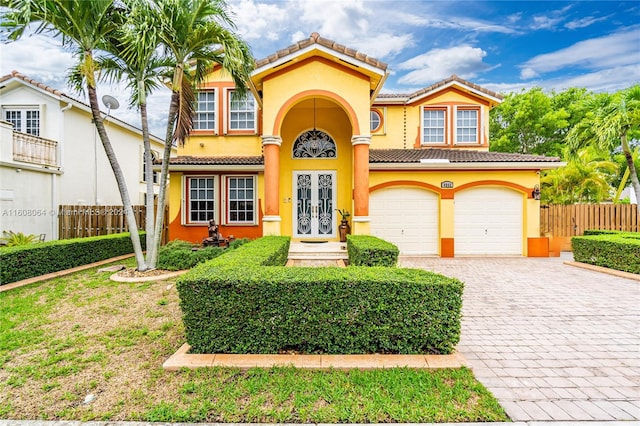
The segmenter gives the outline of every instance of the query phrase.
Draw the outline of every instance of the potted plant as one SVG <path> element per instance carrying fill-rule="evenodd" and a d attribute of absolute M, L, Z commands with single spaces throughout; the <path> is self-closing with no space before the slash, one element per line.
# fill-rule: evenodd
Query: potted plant
<path fill-rule="evenodd" d="M 341 222 L 339 226 L 340 242 L 346 242 L 347 238 L 347 234 L 350 234 L 351 230 L 350 225 L 348 219 L 350 216 L 350 212 L 345 209 L 335 209 L 341 216 Z"/>

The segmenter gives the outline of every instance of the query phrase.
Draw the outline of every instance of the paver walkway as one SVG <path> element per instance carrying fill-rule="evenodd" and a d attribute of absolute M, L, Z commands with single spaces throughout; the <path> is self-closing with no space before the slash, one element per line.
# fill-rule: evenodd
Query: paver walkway
<path fill-rule="evenodd" d="M 640 420 L 640 284 L 635 281 L 565 265 L 560 258 L 456 258 L 452 259 L 430 258 L 401 258 L 401 266 L 424 268 L 458 278 L 465 282 L 462 335 L 458 350 L 467 358 L 477 378 L 496 396 L 511 418 L 516 421 Z"/>

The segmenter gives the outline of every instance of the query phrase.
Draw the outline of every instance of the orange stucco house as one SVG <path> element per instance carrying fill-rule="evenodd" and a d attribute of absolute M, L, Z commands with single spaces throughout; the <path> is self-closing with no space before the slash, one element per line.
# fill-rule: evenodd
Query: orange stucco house
<path fill-rule="evenodd" d="M 339 209 L 350 211 L 352 234 L 372 234 L 397 244 L 403 254 L 443 256 L 486 255 L 548 256 L 548 240 L 539 234 L 539 171 L 563 165 L 558 158 L 489 152 L 489 111 L 503 99 L 498 94 L 455 76 L 410 94 L 380 93 L 388 73 L 387 64 L 315 34 L 258 62 L 251 78 L 251 94 L 244 98 L 236 97 L 230 76 L 217 67 L 211 72 L 197 94 L 197 111 L 192 134 L 170 163 L 169 238 L 200 242 L 207 234 L 207 220 L 214 218 L 225 236 L 256 238 L 263 235 L 289 235 L 295 240 L 338 241 Z"/>

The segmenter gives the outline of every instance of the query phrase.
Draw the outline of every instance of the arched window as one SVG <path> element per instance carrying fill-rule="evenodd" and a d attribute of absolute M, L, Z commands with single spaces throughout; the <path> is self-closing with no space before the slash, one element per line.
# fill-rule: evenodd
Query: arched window
<path fill-rule="evenodd" d="M 295 141 L 293 145 L 293 158 L 336 158 L 336 145 L 333 139 L 326 133 L 320 130 L 313 129 L 302 133 Z"/>

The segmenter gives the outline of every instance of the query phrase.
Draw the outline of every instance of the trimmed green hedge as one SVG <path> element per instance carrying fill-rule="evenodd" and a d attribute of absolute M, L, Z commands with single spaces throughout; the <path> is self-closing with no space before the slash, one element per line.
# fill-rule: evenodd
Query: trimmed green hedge
<path fill-rule="evenodd" d="M 214 268 L 241 268 L 256 266 L 284 266 L 287 262 L 290 243 L 290 238 L 283 236 L 267 236 L 252 241 L 241 246 L 237 249 L 226 252 L 224 255 L 202 265 L 207 265 L 207 270 Z"/>
<path fill-rule="evenodd" d="M 122 255 L 132 253 L 133 249 L 129 233 L 119 233 L 110 235 L 76 239 L 58 240 L 27 245 L 0 248 L 0 263 L 2 267 L 0 273 L 0 285 L 84 265 Z M 145 233 L 140 231 L 140 239 L 143 249 L 145 248 Z"/>
<path fill-rule="evenodd" d="M 178 240 L 174 240 L 161 247 L 158 254 L 158 262 L 157 266 L 159 269 L 172 270 L 172 271 L 189 269 L 200 263 L 217 257 L 224 253 L 225 248 L 217 247 L 210 247 L 200 248 L 194 251 L 193 248 L 198 246 L 190 242 Z"/>
<path fill-rule="evenodd" d="M 591 230 L 585 230 L 583 236 L 602 235 L 617 235 L 624 236 L 628 238 L 640 239 L 640 233 L 636 232 L 623 231 L 611 230 L 604 230 L 595 229 Z"/>
<path fill-rule="evenodd" d="M 577 261 L 633 273 L 640 274 L 640 233 L 618 232 L 613 234 L 607 233 L 572 238 L 572 247 L 574 259 Z"/>
<path fill-rule="evenodd" d="M 347 235 L 347 248 L 349 259 L 349 264 L 355 266 L 386 266 L 391 267 L 396 266 L 398 260 L 399 250 L 394 244 L 373 236 L 359 235 Z"/>
<path fill-rule="evenodd" d="M 459 340 L 463 284 L 458 280 L 422 270 L 384 267 L 317 268 L 288 268 L 268 265 L 285 265 L 289 242 L 287 237 L 265 237 L 196 267 L 177 281 L 187 340 L 195 353 L 277 353 L 285 351 L 340 354 L 361 353 L 451 353 Z"/>

